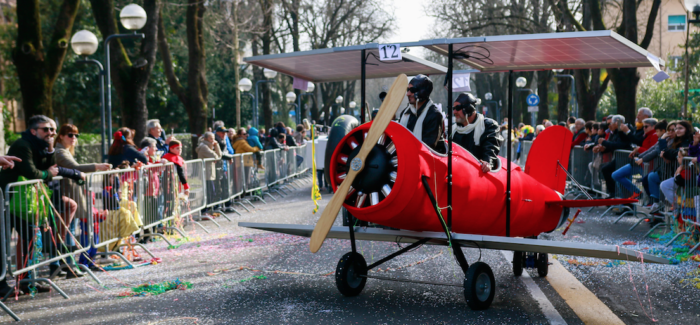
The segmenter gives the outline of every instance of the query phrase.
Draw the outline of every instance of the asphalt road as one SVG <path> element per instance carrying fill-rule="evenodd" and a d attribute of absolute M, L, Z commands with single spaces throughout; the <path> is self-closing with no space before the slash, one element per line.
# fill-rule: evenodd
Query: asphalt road
<path fill-rule="evenodd" d="M 286 197 L 267 204 L 254 203 L 258 208 L 241 216 L 230 214 L 234 223 L 219 218 L 221 229 L 209 222 L 204 222 L 212 234 L 187 226 L 190 242 L 181 241 L 177 249 L 169 249 L 163 241 L 149 244 L 155 254 L 164 259 L 162 264 L 98 274 L 105 284 L 103 288 L 88 279 L 58 280 L 57 284 L 72 298 L 67 300 L 54 293 L 9 300 L 5 303 L 23 319 L 21 323 L 44 324 L 261 324 L 276 323 L 305 324 L 313 323 L 336 324 L 549 324 L 553 320 L 544 313 L 540 301 L 546 300 L 566 324 L 584 323 L 545 278 L 538 278 L 536 272 L 530 272 L 534 285 L 528 289 L 527 279 L 513 277 L 510 263 L 500 251 L 464 249 L 470 264 L 480 259 L 490 265 L 496 277 L 496 298 L 487 311 L 471 311 L 465 304 L 463 288 L 370 279 L 361 295 L 351 298 L 343 297 L 336 289 L 334 274 L 338 259 L 350 249 L 349 241 L 329 239 L 318 254 L 308 252 L 308 239 L 237 227 L 238 221 L 302 224 L 314 224 L 320 214 L 313 215 L 308 184 Z M 556 256 L 563 266 L 600 299 L 616 315 L 626 324 L 651 324 L 651 311 L 658 324 L 700 324 L 700 289 L 683 285 L 678 282 L 698 266 L 696 261 L 664 266 L 634 263 L 604 266 L 608 261 Z M 444 247 L 426 246 L 392 260 L 370 274 L 393 278 L 440 282 L 461 285 L 462 275 L 448 249 Z M 550 239 L 615 244 L 630 240 L 637 242 L 638 249 L 662 247 L 653 240 L 642 241 L 641 237 L 648 227 L 643 225 L 633 232 L 628 231 L 631 219 L 612 225 L 612 217 L 596 218 L 602 209 L 579 217 L 586 222 L 574 224 L 565 239 L 560 231 L 544 236 Z M 138 284 L 178 279 L 192 283 L 192 289 L 171 291 L 155 296 L 121 298 L 119 294 Z M 358 242 L 358 249 L 369 263 L 397 250 L 395 243 Z M 538 303 L 533 296 L 532 287 L 541 292 Z M 331 196 L 324 193 L 321 210 Z M 1 322 L 13 322 L 9 316 L 2 315 Z"/>

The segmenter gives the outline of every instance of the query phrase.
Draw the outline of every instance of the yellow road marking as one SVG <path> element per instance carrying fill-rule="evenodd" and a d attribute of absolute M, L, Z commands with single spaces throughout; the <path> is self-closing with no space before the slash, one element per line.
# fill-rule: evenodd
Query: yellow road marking
<path fill-rule="evenodd" d="M 588 325 L 599 324 L 611 325 L 616 324 L 625 324 L 611 310 L 575 277 L 562 266 L 556 259 L 550 258 L 552 265 L 549 266 L 549 271 L 546 278 L 551 285 L 566 302 L 583 322 Z"/>

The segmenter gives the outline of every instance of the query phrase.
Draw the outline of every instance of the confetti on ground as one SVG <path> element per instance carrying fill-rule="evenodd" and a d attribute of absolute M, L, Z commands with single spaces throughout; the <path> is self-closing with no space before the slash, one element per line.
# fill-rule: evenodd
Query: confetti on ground
<path fill-rule="evenodd" d="M 165 281 L 160 283 L 156 283 L 142 284 L 133 288 L 129 291 L 123 292 L 118 295 L 118 297 L 135 297 L 157 295 L 162 294 L 169 291 L 177 289 L 183 290 L 190 289 L 193 285 L 189 282 L 183 282 L 178 279 L 174 281 Z"/>
<path fill-rule="evenodd" d="M 623 242 L 622 245 L 637 245 L 637 243 L 633 241 L 628 241 L 630 240 Z"/>

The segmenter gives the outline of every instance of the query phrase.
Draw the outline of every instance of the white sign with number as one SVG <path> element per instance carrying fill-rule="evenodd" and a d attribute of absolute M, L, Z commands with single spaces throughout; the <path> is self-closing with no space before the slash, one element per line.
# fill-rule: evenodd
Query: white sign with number
<path fill-rule="evenodd" d="M 382 61 L 391 61 L 402 60 L 400 44 L 381 44 L 378 46 L 379 52 L 379 59 Z"/>
<path fill-rule="evenodd" d="M 537 112 L 539 111 L 539 107 L 537 106 L 528 106 L 528 112 Z"/>

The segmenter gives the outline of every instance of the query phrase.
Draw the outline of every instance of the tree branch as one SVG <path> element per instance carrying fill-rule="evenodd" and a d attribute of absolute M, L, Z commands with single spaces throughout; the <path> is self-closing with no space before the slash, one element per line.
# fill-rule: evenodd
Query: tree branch
<path fill-rule="evenodd" d="M 158 24 L 159 24 L 158 31 L 158 50 L 160 51 L 167 82 L 173 92 L 183 104 L 189 102 L 189 99 L 185 89 L 180 82 L 174 71 L 173 67 L 172 58 L 166 36 L 162 16 L 161 14 Z"/>
<path fill-rule="evenodd" d="M 660 5 L 662 0 L 654 0 L 653 4 L 648 17 L 646 29 L 644 38 L 640 44 L 640 47 L 647 49 L 652 39 L 655 25 L 654 23 L 657 17 Z"/>

